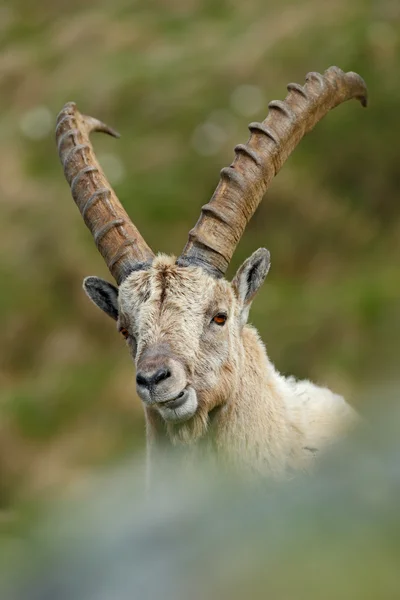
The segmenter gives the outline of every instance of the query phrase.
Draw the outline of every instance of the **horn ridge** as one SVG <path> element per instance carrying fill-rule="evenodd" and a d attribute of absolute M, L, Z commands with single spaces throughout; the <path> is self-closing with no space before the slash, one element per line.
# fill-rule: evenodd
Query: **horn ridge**
<path fill-rule="evenodd" d="M 118 284 L 123 280 L 127 273 L 132 272 L 136 263 L 150 263 L 155 256 L 125 211 L 108 181 L 95 155 L 89 136 L 91 132 L 96 131 L 106 133 L 114 137 L 119 137 L 119 133 L 96 118 L 80 114 L 75 103 L 71 102 L 66 104 L 58 116 L 56 127 L 56 139 L 60 160 L 74 200 L 94 238 L 95 242 L 109 269 Z"/>
<path fill-rule="evenodd" d="M 307 74 L 304 86 L 292 83 L 287 86 L 289 92 L 284 100 L 276 100 L 269 103 L 269 112 L 265 120 L 261 123 L 252 122 L 249 126 L 251 135 L 246 145 L 240 144 L 235 148 L 235 159 L 230 167 L 222 169 L 219 183 L 209 203 L 204 206 L 198 221 L 190 233 L 188 241 L 177 263 L 209 265 L 209 270 L 223 276 L 227 269 L 232 256 L 248 222 L 261 201 L 273 178 L 305 134 L 309 132 L 330 110 L 349 99 L 358 99 L 363 106 L 367 106 L 367 88 L 362 78 L 354 72 L 345 73 L 337 67 L 331 67 L 322 75 L 313 71 Z M 225 215 L 224 219 L 214 219 L 216 214 Z"/>

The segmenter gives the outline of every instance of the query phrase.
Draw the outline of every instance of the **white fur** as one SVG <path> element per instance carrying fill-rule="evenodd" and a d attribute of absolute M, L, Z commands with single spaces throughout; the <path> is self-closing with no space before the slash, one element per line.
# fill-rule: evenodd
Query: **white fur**
<path fill-rule="evenodd" d="M 179 365 L 171 377 L 160 384 L 159 400 L 144 402 L 146 415 L 149 449 L 157 447 L 159 441 L 167 439 L 172 445 L 182 445 L 186 453 L 197 448 L 212 450 L 219 461 L 247 471 L 284 477 L 295 471 L 309 469 L 317 456 L 328 444 L 337 439 L 357 421 L 356 413 L 341 397 L 308 381 L 299 381 L 281 376 L 270 361 L 256 330 L 244 323 L 251 301 L 268 270 L 269 255 L 257 251 L 241 268 L 232 283 L 215 279 L 198 267 L 178 267 L 173 257 L 157 256 L 149 270 L 133 272 L 120 286 L 118 300 L 119 325 L 129 330 L 130 336 L 128 342 L 137 366 L 149 355 L 156 357 L 160 347 L 169 364 Z M 162 405 L 165 398 L 174 398 L 183 389 L 190 389 L 187 401 L 175 410 Z M 220 311 L 226 312 L 229 318 L 224 326 L 216 325 L 212 317 Z"/>

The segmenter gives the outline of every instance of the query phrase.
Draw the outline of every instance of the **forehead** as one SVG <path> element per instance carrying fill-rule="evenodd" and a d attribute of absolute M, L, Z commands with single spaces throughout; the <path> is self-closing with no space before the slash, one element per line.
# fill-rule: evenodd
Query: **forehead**
<path fill-rule="evenodd" d="M 208 309 L 229 307 L 234 294 L 228 281 L 222 279 L 218 280 L 207 274 L 203 269 L 196 267 L 181 267 L 176 265 L 174 257 L 157 256 L 149 270 L 133 272 L 120 287 L 119 294 L 120 309 L 124 312 L 138 311 L 142 305 L 155 307 L 156 304 L 162 311 L 170 308 L 176 311 L 190 309 L 196 312 L 203 312 Z"/>

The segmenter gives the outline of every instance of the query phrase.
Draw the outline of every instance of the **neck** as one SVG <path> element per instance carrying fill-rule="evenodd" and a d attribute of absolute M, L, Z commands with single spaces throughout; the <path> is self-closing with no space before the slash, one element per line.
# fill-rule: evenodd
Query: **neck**
<path fill-rule="evenodd" d="M 211 447 L 222 461 L 235 467 L 243 467 L 259 472 L 282 473 L 288 461 L 289 447 L 289 426 L 286 410 L 280 389 L 282 380 L 269 360 L 263 344 L 254 328 L 245 326 L 241 335 L 242 347 L 236 370 L 240 374 L 229 397 L 222 400 L 220 395 L 214 393 L 214 401 L 205 398 L 194 418 L 180 426 L 167 426 L 155 410 L 146 409 L 148 449 L 150 453 L 155 446 L 174 446 L 183 444 L 185 453 Z"/>
<path fill-rule="evenodd" d="M 222 410 L 215 428 L 215 443 L 219 454 L 225 457 L 228 463 L 258 472 L 283 473 L 288 460 L 289 446 L 289 426 L 287 413 L 281 391 L 281 378 L 268 358 L 264 345 L 254 327 L 246 326 L 243 330 L 242 337 L 243 349 L 239 371 L 240 375 L 235 391 Z"/>

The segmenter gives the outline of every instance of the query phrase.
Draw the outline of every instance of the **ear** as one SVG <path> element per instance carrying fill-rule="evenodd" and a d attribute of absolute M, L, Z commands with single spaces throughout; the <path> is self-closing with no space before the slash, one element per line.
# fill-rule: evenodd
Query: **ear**
<path fill-rule="evenodd" d="M 255 295 L 265 279 L 270 267 L 270 254 L 268 250 L 264 248 L 260 248 L 251 255 L 242 265 L 237 272 L 232 282 L 234 291 L 242 305 L 242 311 L 241 320 L 243 326 L 246 323 L 251 303 Z"/>
<path fill-rule="evenodd" d="M 83 288 L 88 296 L 98 307 L 115 320 L 118 320 L 118 288 L 106 281 L 98 277 L 92 276 L 85 278 L 83 282 Z"/>

